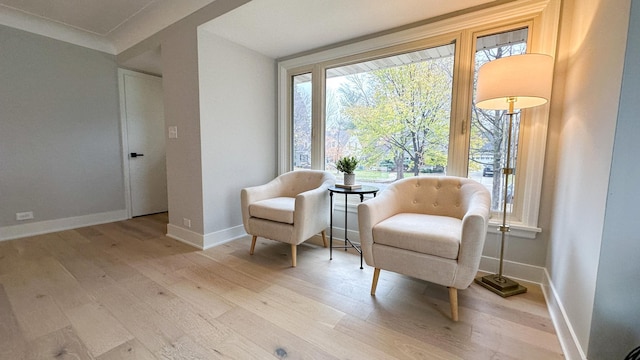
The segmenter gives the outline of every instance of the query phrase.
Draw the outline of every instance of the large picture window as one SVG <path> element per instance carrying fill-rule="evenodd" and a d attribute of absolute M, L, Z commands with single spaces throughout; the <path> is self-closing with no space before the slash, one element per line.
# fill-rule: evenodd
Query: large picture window
<path fill-rule="evenodd" d="M 453 86 L 454 43 L 333 68 L 326 69 L 325 152 L 325 169 L 335 171 L 335 164 L 342 156 L 354 156 L 361 161 L 356 175 L 360 182 L 384 184 L 409 176 L 432 173 L 444 174 L 447 167 L 451 113 L 451 101 Z"/>
<path fill-rule="evenodd" d="M 453 21 L 445 21 L 330 49 L 279 61 L 279 172 L 304 168 L 323 169 L 334 172 L 340 180 L 335 164 L 343 156 L 355 156 L 360 162 L 355 174 L 358 183 L 375 184 L 383 190 L 390 182 L 413 176 L 449 175 L 473 178 L 486 186 L 492 194 L 492 210 L 497 211 L 503 198 L 508 199 L 512 227 L 520 237 L 538 233 L 537 218 L 548 114 L 548 107 L 524 111 L 516 120 L 516 131 L 520 132 L 513 145 L 516 172 L 515 181 L 506 192 L 502 185 L 501 170 L 505 156 L 504 132 L 505 112 L 480 110 L 473 105 L 476 72 L 482 64 L 503 57 L 531 52 L 554 53 L 556 22 L 543 20 L 544 6 L 542 0 L 537 10 L 505 6 L 501 22 L 494 22 L 489 10 L 479 17 L 472 14 L 462 16 Z M 548 36 L 541 31 L 545 26 L 549 28 Z M 508 11 L 515 20 L 509 22 Z"/>

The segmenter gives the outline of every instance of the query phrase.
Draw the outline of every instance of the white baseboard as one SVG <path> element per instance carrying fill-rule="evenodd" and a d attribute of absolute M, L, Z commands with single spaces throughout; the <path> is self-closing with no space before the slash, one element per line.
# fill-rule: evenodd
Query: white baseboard
<path fill-rule="evenodd" d="M 565 359 L 570 360 L 588 360 L 578 340 L 575 332 L 556 290 L 546 269 L 544 269 L 544 274 L 545 278 L 541 285 L 548 309 L 562 349 Z"/>
<path fill-rule="evenodd" d="M 124 209 L 113 211 L 60 219 L 32 222 L 24 224 L 0 227 L 0 241 L 9 240 L 19 238 L 72 229 L 111 222 L 121 221 L 127 219 L 127 211 Z"/>
<path fill-rule="evenodd" d="M 216 246 L 232 241 L 236 239 L 247 235 L 243 225 L 240 225 L 233 227 L 204 235 L 203 248 L 204 250 Z"/>
<path fill-rule="evenodd" d="M 233 227 L 204 235 L 195 232 L 188 229 L 169 224 L 167 226 L 167 236 L 184 243 L 195 247 L 201 250 L 203 250 L 229 242 L 246 235 L 243 225 Z"/>
<path fill-rule="evenodd" d="M 516 280 L 521 280 L 541 284 L 543 283 L 545 276 L 545 269 L 542 267 L 505 260 L 503 262 L 503 274 Z M 497 258 L 482 256 L 479 269 L 481 271 L 489 273 L 497 273 L 499 269 L 499 259 Z"/>
<path fill-rule="evenodd" d="M 195 247 L 201 250 L 203 250 L 204 239 L 203 235 L 193 231 L 171 224 L 167 224 L 167 236 L 184 243 Z"/>

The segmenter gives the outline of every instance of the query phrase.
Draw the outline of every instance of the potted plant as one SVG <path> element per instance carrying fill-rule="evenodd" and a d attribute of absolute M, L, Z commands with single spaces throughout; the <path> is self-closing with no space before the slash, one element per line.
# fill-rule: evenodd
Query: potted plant
<path fill-rule="evenodd" d="M 339 159 L 336 165 L 338 171 L 344 173 L 344 185 L 355 185 L 355 176 L 354 171 L 357 167 L 358 161 L 354 156 L 347 156 Z"/>

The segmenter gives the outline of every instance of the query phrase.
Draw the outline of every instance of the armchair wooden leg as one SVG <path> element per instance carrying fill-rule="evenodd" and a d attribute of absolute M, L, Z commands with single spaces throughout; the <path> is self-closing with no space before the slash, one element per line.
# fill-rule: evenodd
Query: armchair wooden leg
<path fill-rule="evenodd" d="M 379 268 L 375 268 L 374 270 L 373 281 L 372 280 L 371 295 L 374 296 L 375 296 L 375 292 L 377 287 L 378 277 L 379 279 L 380 270 Z"/>
<path fill-rule="evenodd" d="M 324 248 L 327 248 L 328 244 L 327 245 L 326 232 L 325 230 L 322 230 L 321 234 L 322 236 L 323 244 Z"/>
<path fill-rule="evenodd" d="M 453 287 L 449 287 L 449 294 L 451 310 L 452 318 L 453 321 L 458 321 L 458 304 L 457 289 Z"/>
<path fill-rule="evenodd" d="M 253 236 L 252 238 L 252 242 L 250 250 L 250 255 L 253 255 L 254 253 L 257 237 L 258 236 Z"/>
<path fill-rule="evenodd" d="M 297 253 L 297 245 L 293 244 L 291 245 L 292 263 L 292 267 L 296 267 Z"/>

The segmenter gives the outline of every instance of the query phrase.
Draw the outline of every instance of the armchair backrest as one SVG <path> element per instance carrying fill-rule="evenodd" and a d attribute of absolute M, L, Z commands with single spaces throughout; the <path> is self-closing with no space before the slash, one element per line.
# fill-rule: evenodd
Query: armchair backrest
<path fill-rule="evenodd" d="M 486 189 L 480 184 L 473 180 L 464 178 L 448 176 L 419 176 L 403 179 L 392 183 L 381 195 L 387 192 L 392 193 L 395 200 L 395 204 L 399 213 L 417 213 L 453 217 L 462 219 L 476 197 L 486 197 Z"/>
<path fill-rule="evenodd" d="M 281 184 L 281 196 L 294 197 L 303 192 L 317 188 L 323 185 L 323 183 L 328 183 L 327 188 L 331 186 L 335 183 L 335 177 L 331 174 L 325 171 L 317 170 L 296 170 L 280 175 L 276 180 Z"/>

